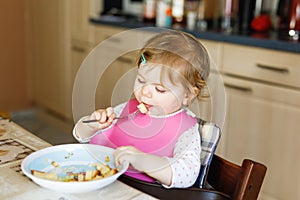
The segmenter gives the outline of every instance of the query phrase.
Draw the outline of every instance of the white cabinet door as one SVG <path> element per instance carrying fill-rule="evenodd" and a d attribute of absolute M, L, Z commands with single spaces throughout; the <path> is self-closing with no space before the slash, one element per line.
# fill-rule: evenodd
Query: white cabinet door
<path fill-rule="evenodd" d="M 226 121 L 227 128 L 223 132 L 222 139 L 225 144 L 222 154 L 228 159 L 240 164 L 244 158 L 249 158 L 260 162 L 266 165 L 268 169 L 260 195 L 260 199 L 276 200 L 295 199 L 300 199 L 300 175 L 299 171 L 300 167 L 300 161 L 299 156 L 300 148 L 299 144 L 300 140 L 299 124 L 300 120 L 300 91 L 283 88 L 231 78 L 225 78 L 224 81 L 227 86 L 228 103 L 227 122 Z"/>

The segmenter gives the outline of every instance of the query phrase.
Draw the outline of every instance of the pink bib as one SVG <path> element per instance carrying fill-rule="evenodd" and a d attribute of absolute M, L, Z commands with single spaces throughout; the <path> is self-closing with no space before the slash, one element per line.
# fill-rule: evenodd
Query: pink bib
<path fill-rule="evenodd" d="M 180 135 L 197 123 L 197 121 L 194 117 L 190 116 L 184 110 L 168 117 L 155 117 L 144 114 L 137 115 L 134 119 L 119 119 L 114 126 L 108 129 L 104 132 L 98 134 L 91 139 L 89 143 L 102 145 L 114 148 L 122 146 L 133 146 L 143 152 L 161 156 L 172 157 L 175 144 Z M 129 170 L 125 173 L 128 175 L 144 181 L 152 182 L 155 180 L 143 173 L 131 170 Z M 128 102 L 121 115 L 126 115 L 133 112 L 137 109 L 138 101 L 134 99 Z"/>

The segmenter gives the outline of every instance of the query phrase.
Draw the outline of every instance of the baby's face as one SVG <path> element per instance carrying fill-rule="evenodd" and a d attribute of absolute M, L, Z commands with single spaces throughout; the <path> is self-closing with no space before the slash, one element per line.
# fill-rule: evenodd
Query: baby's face
<path fill-rule="evenodd" d="M 162 66 L 148 62 L 147 64 L 143 65 L 138 69 L 138 73 L 135 81 L 134 92 L 135 96 L 138 101 L 150 106 L 148 114 L 157 115 L 163 115 L 170 114 L 177 111 L 181 109 L 187 99 L 187 91 L 175 75 L 175 74 L 179 75 L 178 71 L 171 72 L 175 77 L 173 81 L 177 84 L 172 83 L 166 75 L 163 83 L 161 82 L 161 78 Z"/>

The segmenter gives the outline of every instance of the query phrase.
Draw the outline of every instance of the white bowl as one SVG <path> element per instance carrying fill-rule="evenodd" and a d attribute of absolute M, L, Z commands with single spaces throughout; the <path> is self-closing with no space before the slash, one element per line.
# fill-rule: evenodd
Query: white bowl
<path fill-rule="evenodd" d="M 107 163 L 111 168 L 115 168 L 114 164 L 113 153 L 114 149 L 108 147 L 90 144 L 68 144 L 64 145 L 59 145 L 46 148 L 33 153 L 26 157 L 22 162 L 21 166 L 23 173 L 31 179 L 37 184 L 45 188 L 55 191 L 65 193 L 83 193 L 93 191 L 99 189 L 108 185 L 112 183 L 122 174 L 127 170 L 129 163 L 124 163 L 120 166 L 118 166 L 118 172 L 111 176 L 102 179 L 80 182 L 70 182 L 54 181 L 40 178 L 35 176 L 31 174 L 31 170 L 35 170 L 47 172 L 54 169 L 54 168 L 51 164 L 52 161 L 58 162 L 60 166 L 83 165 L 87 165 L 90 163 L 100 162 Z M 106 156 L 111 157 L 109 162 L 104 161 Z"/>

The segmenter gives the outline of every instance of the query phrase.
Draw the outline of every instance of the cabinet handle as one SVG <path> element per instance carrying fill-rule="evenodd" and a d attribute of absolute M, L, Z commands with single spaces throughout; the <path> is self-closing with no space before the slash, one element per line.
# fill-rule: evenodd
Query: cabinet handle
<path fill-rule="evenodd" d="M 119 57 L 117 60 L 124 63 L 131 64 L 133 63 L 131 59 L 124 57 Z"/>
<path fill-rule="evenodd" d="M 86 49 L 82 48 L 83 47 L 73 46 L 72 49 L 74 51 L 82 53 L 86 52 Z"/>
<path fill-rule="evenodd" d="M 250 93 L 251 91 L 252 93 L 252 88 L 248 87 L 239 86 L 227 83 L 224 83 L 225 87 L 237 90 L 244 92 Z"/>
<path fill-rule="evenodd" d="M 263 64 L 257 63 L 256 62 L 256 66 L 262 69 L 264 69 L 276 72 L 283 73 L 289 73 L 289 72 L 288 68 L 284 67 L 276 67 Z"/>

